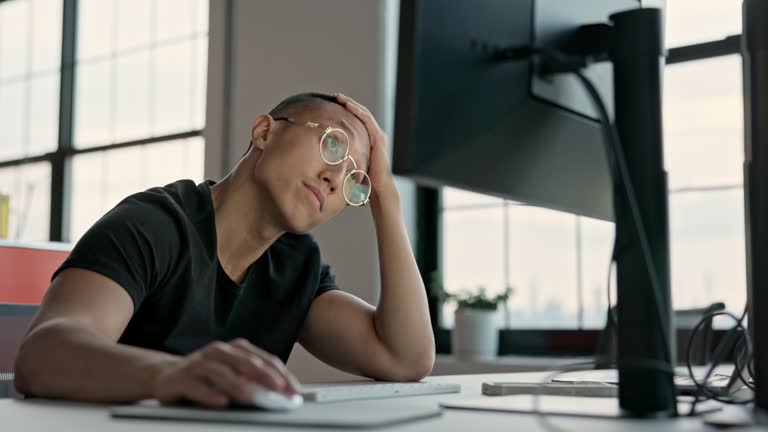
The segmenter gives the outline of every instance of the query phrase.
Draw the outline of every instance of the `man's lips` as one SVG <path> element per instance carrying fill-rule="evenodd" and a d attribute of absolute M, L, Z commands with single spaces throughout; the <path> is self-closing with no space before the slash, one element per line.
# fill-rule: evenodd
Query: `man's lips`
<path fill-rule="evenodd" d="M 325 199 L 323 195 L 319 189 L 311 185 L 307 184 L 304 185 L 314 194 L 318 201 L 320 205 L 320 209 L 321 211 L 324 207 L 324 203 Z"/>

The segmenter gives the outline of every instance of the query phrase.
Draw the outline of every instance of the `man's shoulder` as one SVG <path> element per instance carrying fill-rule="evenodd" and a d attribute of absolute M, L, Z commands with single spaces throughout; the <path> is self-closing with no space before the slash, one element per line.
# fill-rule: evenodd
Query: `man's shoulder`
<path fill-rule="evenodd" d="M 191 180 L 180 180 L 163 186 L 153 187 L 143 191 L 132 194 L 124 199 L 109 212 L 123 218 L 134 218 L 138 222 L 143 220 L 165 216 L 174 219 L 182 218 L 187 219 L 196 219 L 202 215 L 208 214 L 211 210 L 210 197 L 206 198 L 204 192 Z"/>
<path fill-rule="evenodd" d="M 186 236 L 196 231 L 206 238 L 210 237 L 212 218 L 212 206 L 209 195 L 206 202 L 205 191 L 191 180 L 181 180 L 159 187 L 154 187 L 128 196 L 98 220 L 89 230 L 90 234 L 103 233 L 112 237 L 121 234 L 129 237 L 138 234 L 158 240 L 177 241 L 180 236 Z"/>
<path fill-rule="evenodd" d="M 205 207 L 205 196 L 201 188 L 191 180 L 177 180 L 164 186 L 153 187 L 143 191 L 135 193 L 127 197 L 123 202 L 127 204 L 138 203 L 146 203 L 152 205 L 164 207 L 180 208 L 184 209 L 188 208 Z"/>
<path fill-rule="evenodd" d="M 195 193 L 196 186 L 193 181 L 183 180 L 160 187 L 151 188 L 131 195 L 123 200 L 98 220 L 78 241 L 69 257 L 56 272 L 71 267 L 79 267 L 100 273 L 115 281 L 126 289 L 137 307 L 151 291 L 181 269 L 179 259 L 211 254 L 208 245 L 213 244 L 211 230 L 205 231 L 199 228 L 204 224 L 193 224 L 188 209 L 194 208 L 202 192 Z"/>

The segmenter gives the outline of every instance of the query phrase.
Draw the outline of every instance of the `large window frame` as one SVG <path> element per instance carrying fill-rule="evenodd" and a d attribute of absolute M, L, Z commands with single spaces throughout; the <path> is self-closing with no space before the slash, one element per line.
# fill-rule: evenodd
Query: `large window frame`
<path fill-rule="evenodd" d="M 63 0 L 62 40 L 60 70 L 59 117 L 57 147 L 55 151 L 33 156 L 0 161 L 0 168 L 20 166 L 38 162 L 49 162 L 51 167 L 51 192 L 49 241 L 61 242 L 70 240 L 68 231 L 69 205 L 72 187 L 70 165 L 74 157 L 82 154 L 105 151 L 203 136 L 203 129 L 198 129 L 141 139 L 82 148 L 73 146 L 74 124 L 75 85 L 78 5 L 78 0 Z"/>
<path fill-rule="evenodd" d="M 601 330 L 585 329 L 580 326 L 576 329 L 500 329 L 499 334 L 499 354 L 552 355 L 592 355 L 597 351 L 600 341 Z M 417 211 L 419 223 L 416 257 L 426 287 L 432 272 L 440 270 L 442 207 L 439 189 L 422 186 L 418 186 L 416 193 Z M 718 40 L 681 46 L 667 49 L 666 66 L 732 55 L 741 54 L 741 33 Z M 437 304 L 437 299 L 429 298 L 430 312 L 438 354 L 449 354 L 451 350 L 450 343 L 452 330 L 438 326 L 441 311 Z M 688 187 L 670 190 L 669 194 L 677 194 L 742 189 L 742 184 L 711 187 Z M 714 330 L 714 340 L 719 340 L 725 330 Z M 579 310 L 583 311 L 582 296 L 579 292 Z M 685 331 L 678 331 L 678 339 L 684 335 Z"/>

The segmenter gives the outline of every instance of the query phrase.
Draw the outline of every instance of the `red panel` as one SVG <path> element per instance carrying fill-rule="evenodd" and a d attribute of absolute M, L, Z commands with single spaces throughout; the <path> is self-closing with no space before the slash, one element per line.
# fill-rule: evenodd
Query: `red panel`
<path fill-rule="evenodd" d="M 28 247 L 6 246 L 0 246 L 0 303 L 40 304 L 44 294 L 50 283 L 50 279 L 53 273 L 68 255 L 70 251 L 40 249 Z"/>

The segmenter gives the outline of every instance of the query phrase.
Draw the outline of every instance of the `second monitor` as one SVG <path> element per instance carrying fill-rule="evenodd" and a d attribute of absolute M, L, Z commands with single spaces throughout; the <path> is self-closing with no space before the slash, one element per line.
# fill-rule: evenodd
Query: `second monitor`
<path fill-rule="evenodd" d="M 661 123 L 662 13 L 656 9 L 639 9 L 639 1 L 593 0 L 575 3 L 567 0 L 506 1 L 402 0 L 401 7 L 393 171 L 430 185 L 451 185 L 535 205 L 616 222 L 617 237 L 614 258 L 617 263 L 619 403 L 629 415 L 676 415 L 672 374 L 675 361 L 672 346 L 666 173 L 663 168 Z M 596 84 L 590 93 L 576 76 L 538 76 L 540 58 L 532 56 L 499 62 L 498 52 L 517 47 L 534 53 L 538 47 L 556 51 L 570 48 L 580 28 L 601 22 L 607 34 L 586 41 L 585 47 L 611 61 L 581 71 Z M 615 102 L 615 108 L 597 103 L 607 100 Z"/>

